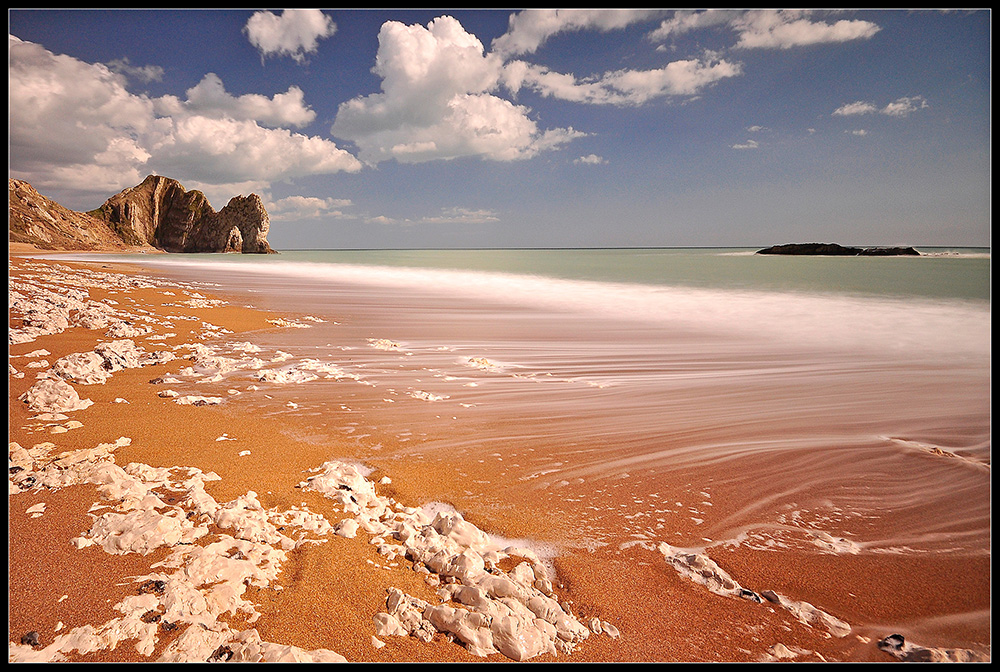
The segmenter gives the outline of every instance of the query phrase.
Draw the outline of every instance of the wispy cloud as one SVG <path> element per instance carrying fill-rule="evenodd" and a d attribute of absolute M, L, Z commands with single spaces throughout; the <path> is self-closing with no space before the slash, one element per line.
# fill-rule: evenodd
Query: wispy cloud
<path fill-rule="evenodd" d="M 271 218 L 277 220 L 297 220 L 322 218 L 331 219 L 353 218 L 357 216 L 345 213 L 343 209 L 351 207 L 353 203 L 348 199 L 321 198 L 315 197 L 291 196 L 274 201 L 268 201 L 265 206 Z"/>
<path fill-rule="evenodd" d="M 474 209 L 458 207 L 441 208 L 440 214 L 430 215 L 415 219 L 405 218 L 395 218 L 383 216 L 368 217 L 365 222 L 372 224 L 403 226 L 411 226 L 425 224 L 463 225 L 493 223 L 501 221 L 495 212 L 484 209 Z"/>
<path fill-rule="evenodd" d="M 579 157 L 573 161 L 574 164 L 597 165 L 607 163 L 606 159 L 595 154 L 591 154 Z"/>
<path fill-rule="evenodd" d="M 815 18 L 822 12 L 809 10 L 756 10 L 748 11 L 722 10 L 688 11 L 677 11 L 672 17 L 663 21 L 658 28 L 649 33 L 648 38 L 654 41 L 661 41 L 696 30 L 724 27 L 736 33 L 735 49 L 785 49 L 816 44 L 845 42 L 870 38 L 882 29 L 870 21 L 842 19 L 830 22 Z"/>
<path fill-rule="evenodd" d="M 868 21 L 840 19 L 831 23 L 812 20 L 810 12 L 790 10 L 757 10 L 741 14 L 732 21 L 731 25 L 739 34 L 736 47 L 749 49 L 760 48 L 771 48 L 786 49 L 794 47 L 826 43 L 837 43 L 870 38 L 880 31 L 880 26 Z"/>
<path fill-rule="evenodd" d="M 620 105 L 641 105 L 653 99 L 674 96 L 694 96 L 721 80 L 742 74 L 742 65 L 721 59 L 704 58 L 673 61 L 662 68 L 649 70 L 620 70 L 606 73 L 598 77 L 579 79 L 572 75 L 554 72 L 545 67 L 515 60 L 504 67 L 502 83 L 515 94 L 523 88 L 532 89 L 545 96 L 581 103 Z"/>
<path fill-rule="evenodd" d="M 655 19 L 663 14 L 663 10 L 615 10 L 541 9 L 539 10 L 526 10 L 510 15 L 508 32 L 492 41 L 492 50 L 505 58 L 534 52 L 551 37 L 560 33 L 590 29 L 604 31 L 609 31 L 624 28 L 635 23 Z"/>
<path fill-rule="evenodd" d="M 146 83 L 154 81 L 162 81 L 165 72 L 162 67 L 153 65 L 139 66 L 133 66 L 127 57 L 110 61 L 105 64 L 112 72 L 118 73 L 135 80 Z"/>

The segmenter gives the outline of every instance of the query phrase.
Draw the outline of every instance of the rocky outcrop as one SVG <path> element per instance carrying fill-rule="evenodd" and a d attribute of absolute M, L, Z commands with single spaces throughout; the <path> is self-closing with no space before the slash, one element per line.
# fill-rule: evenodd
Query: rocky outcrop
<path fill-rule="evenodd" d="M 72 211 L 38 193 L 29 183 L 9 178 L 9 242 L 29 244 L 41 249 L 125 251 L 139 249 L 158 249 L 170 252 L 215 252 L 274 253 L 267 240 L 269 217 L 258 195 L 236 196 L 219 212 L 214 211 L 202 191 L 188 191 L 175 179 L 151 175 L 138 185 L 123 191 L 107 200 L 100 208 L 85 213 Z"/>
<path fill-rule="evenodd" d="M 912 247 L 871 247 L 865 248 L 844 246 L 834 243 L 794 243 L 774 246 L 759 250 L 757 254 L 832 256 L 919 256 L 919 252 Z"/>
<path fill-rule="evenodd" d="M 58 250 L 126 250 L 130 248 L 103 220 L 86 213 L 72 211 L 40 194 L 29 183 L 15 179 L 9 179 L 9 243 L 25 243 L 41 249 Z"/>
<path fill-rule="evenodd" d="M 255 194 L 234 197 L 219 213 L 214 210 L 203 193 L 196 190 L 188 191 L 177 181 L 166 177 L 150 175 L 139 185 L 125 190 L 107 200 L 100 208 L 105 223 L 130 245 L 151 245 L 169 252 L 222 252 L 273 253 L 266 239 L 270 220 L 260 198 Z"/>

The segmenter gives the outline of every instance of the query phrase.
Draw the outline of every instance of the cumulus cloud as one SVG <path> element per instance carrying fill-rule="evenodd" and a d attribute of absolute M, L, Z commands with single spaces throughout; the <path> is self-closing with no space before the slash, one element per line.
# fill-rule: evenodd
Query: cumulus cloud
<path fill-rule="evenodd" d="M 547 68 L 522 61 L 512 61 L 505 66 L 502 81 L 507 88 L 516 93 L 522 88 L 532 89 L 543 95 L 570 101 L 594 104 L 640 105 L 656 98 L 671 96 L 693 96 L 720 80 L 739 75 L 742 69 L 739 63 L 707 57 L 702 59 L 691 59 L 674 61 L 659 69 L 643 70 L 620 70 L 606 73 L 598 77 L 579 79 L 572 75 L 553 72 Z"/>
<path fill-rule="evenodd" d="M 146 174 L 155 173 L 208 185 L 259 184 L 306 175 L 360 170 L 361 162 L 329 140 L 294 133 L 284 128 L 266 128 L 280 123 L 297 125 L 313 114 L 304 106 L 300 91 L 294 87 L 270 99 L 263 96 L 229 96 L 216 76 L 210 75 L 190 91 L 185 101 L 170 97 L 155 99 L 129 92 L 125 77 L 104 65 L 87 63 L 68 56 L 53 54 L 40 45 L 9 36 L 10 175 L 30 181 L 37 188 L 51 188 L 80 197 L 84 194 L 104 195 L 139 183 Z"/>
<path fill-rule="evenodd" d="M 586 156 L 582 156 L 574 160 L 574 164 L 597 165 L 607 163 L 607 161 L 602 157 L 595 154 L 591 154 Z"/>
<path fill-rule="evenodd" d="M 902 97 L 888 104 L 881 109 L 871 102 L 861 101 L 846 104 L 836 109 L 832 114 L 836 116 L 848 116 L 879 113 L 887 116 L 900 117 L 905 117 L 917 110 L 929 107 L 925 98 L 921 96 Z"/>
<path fill-rule="evenodd" d="M 331 132 L 336 137 L 352 141 L 359 147 L 359 157 L 372 164 L 391 159 L 407 163 L 472 156 L 504 161 L 530 158 L 542 151 L 556 147 L 582 134 L 571 129 L 540 130 L 525 108 L 493 95 L 503 67 L 499 56 L 485 53 L 481 42 L 452 17 L 442 15 L 425 26 L 388 21 L 381 28 L 374 72 L 382 78 L 381 92 L 350 100 L 340 105 Z"/>
<path fill-rule="evenodd" d="M 286 129 L 267 129 L 250 120 L 191 116 L 165 119 L 164 129 L 151 141 L 152 162 L 162 174 L 173 175 L 182 173 L 198 180 L 228 182 L 242 180 L 270 181 L 322 174 L 360 170 L 360 165 L 354 157 L 328 140 L 292 132 Z"/>
<path fill-rule="evenodd" d="M 304 102 L 304 92 L 299 88 L 293 85 L 284 94 L 277 94 L 271 98 L 258 94 L 247 94 L 236 97 L 227 92 L 221 79 L 214 73 L 207 73 L 197 85 L 187 90 L 187 100 L 183 101 L 173 96 L 166 96 L 154 100 L 156 113 L 166 116 L 203 116 L 215 118 L 228 118 L 242 120 L 254 120 L 262 124 L 275 127 L 288 125 L 296 127 L 306 126 L 314 120 L 316 115 Z"/>
<path fill-rule="evenodd" d="M 756 149 L 759 147 L 759 143 L 755 140 L 751 139 L 747 139 L 746 143 L 732 145 L 733 149 L 741 150 Z"/>
<path fill-rule="evenodd" d="M 88 64 L 68 56 L 54 54 L 35 44 L 9 36 L 9 154 L 11 175 L 33 180 L 36 187 L 62 187 L 106 190 L 120 187 L 122 179 L 141 178 L 138 167 L 146 163 L 150 155 L 136 138 L 148 132 L 153 124 L 152 103 L 148 98 L 133 95 L 127 91 L 125 77 L 100 64 Z"/>
<path fill-rule="evenodd" d="M 319 40 L 333 36 L 337 29 L 335 23 L 318 9 L 285 9 L 280 16 L 267 11 L 258 11 L 251 16 L 244 29 L 249 40 L 258 50 L 263 58 L 269 56 L 289 56 L 299 63 L 306 61 L 306 55 L 317 52 Z"/>
<path fill-rule="evenodd" d="M 596 9 L 590 10 L 568 9 L 541 9 L 537 10 L 526 10 L 510 15 L 507 33 L 495 39 L 492 44 L 493 51 L 505 57 L 509 57 L 534 52 L 550 37 L 562 32 L 592 29 L 607 31 L 623 28 L 637 22 L 646 21 L 662 15 L 662 11 L 654 10 L 616 10 Z"/>

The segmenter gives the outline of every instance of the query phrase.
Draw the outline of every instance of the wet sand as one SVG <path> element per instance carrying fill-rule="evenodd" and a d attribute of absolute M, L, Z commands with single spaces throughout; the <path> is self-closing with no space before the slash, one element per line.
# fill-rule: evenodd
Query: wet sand
<path fill-rule="evenodd" d="M 347 516 L 330 498 L 300 485 L 311 472 L 332 458 L 357 459 L 375 469 L 368 476 L 383 495 L 409 507 L 440 500 L 466 513 L 466 520 L 495 535 L 556 547 L 554 593 L 584 624 L 596 618 L 617 628 L 620 637 L 594 631 L 568 654 L 533 656 L 535 661 L 755 661 L 776 659 L 890 661 L 876 642 L 910 622 L 907 639 L 988 652 L 990 640 L 990 558 L 988 537 L 977 554 L 817 553 L 817 541 L 796 524 L 767 533 L 784 541 L 780 554 L 762 544 L 712 545 L 704 552 L 741 585 L 759 595 L 767 590 L 813 604 L 853 627 L 847 636 L 833 636 L 821 625 L 806 623 L 778 604 L 717 594 L 675 571 L 658 548 L 660 542 L 691 548 L 709 532 L 714 539 L 737 538 L 759 496 L 746 472 L 755 469 L 794 505 L 795 487 L 773 483 L 794 461 L 815 459 L 815 446 L 805 445 L 715 463 L 696 460 L 684 468 L 650 459 L 649 446 L 625 434 L 617 450 L 608 451 L 614 436 L 580 437 L 573 444 L 529 445 L 518 433 L 519 420 L 483 408 L 453 419 L 438 406 L 397 398 L 386 404 L 386 387 L 354 385 L 337 406 L 330 403 L 330 386 L 249 386 L 244 382 L 218 406 L 180 405 L 149 380 L 178 373 L 192 362 L 180 356 L 166 363 L 117 371 L 103 384 L 74 386 L 93 406 L 65 414 L 83 425 L 53 435 L 52 427 L 68 422 L 38 420 L 19 398 L 46 368 L 27 368 L 25 354 L 45 348 L 48 364 L 108 340 L 103 331 L 74 327 L 10 346 L 11 363 L 24 378 L 9 377 L 9 440 L 26 448 L 52 441 L 54 452 L 88 448 L 126 437 L 132 441 L 114 450 L 114 463 L 193 467 L 220 476 L 204 487 L 221 504 L 255 491 L 264 510 L 308 509 L 334 524 Z M 435 604 L 441 601 L 436 589 L 405 562 L 389 562 L 365 532 L 352 539 L 334 534 L 304 534 L 315 541 L 289 550 L 275 579 L 244 594 L 261 616 L 251 622 L 244 613 L 220 616 L 235 632 L 254 627 L 265 642 L 336 652 L 350 661 L 480 661 L 441 632 L 426 642 L 410 636 L 377 636 L 373 616 L 385 610 L 390 587 Z M 91 484 L 57 489 L 29 489 L 9 495 L 9 640 L 15 644 L 27 631 L 38 631 L 43 649 L 58 634 L 88 625 L 99 626 L 121 615 L 113 606 L 136 592 L 136 578 L 152 574 L 172 549 L 114 555 L 94 546 L 76 548 L 72 542 L 91 527 L 91 506 L 102 498 Z M 268 320 L 302 321 L 302 314 L 251 309 L 228 296 L 226 305 L 201 308 L 175 305 L 194 290 L 163 283 L 154 288 L 118 290 L 89 289 L 90 300 L 112 299 L 122 310 L 147 309 L 154 318 L 153 331 L 133 340 L 150 350 L 217 341 L 203 338 L 207 323 L 226 330 L 224 340 L 293 344 L 297 332 Z M 180 630 L 159 633 L 151 655 L 142 655 L 126 640 L 113 649 L 67 656 L 80 661 L 154 661 L 182 634 Z M 705 430 L 693 415 L 687 438 L 706 432 L 713 441 L 753 441 L 745 426 Z M 149 271 L 121 265 L 65 262 L 67 268 L 150 276 Z M 842 524 L 867 538 L 880 538 L 879 521 L 857 517 Z M 50 263 L 12 257 L 11 279 Z M 544 474 L 554 463 L 578 466 L 560 469 L 557 482 Z M 610 451 L 622 465 L 616 472 L 602 467 Z M 44 513 L 34 518 L 27 509 L 44 501 Z M 453 447 L 446 452 L 419 448 L 437 443 Z M 960 491 L 940 506 L 965 502 Z M 684 447 L 677 436 L 661 450 Z M 168 320 L 180 313 L 198 320 Z M 198 296 L 218 296 L 201 287 Z"/>

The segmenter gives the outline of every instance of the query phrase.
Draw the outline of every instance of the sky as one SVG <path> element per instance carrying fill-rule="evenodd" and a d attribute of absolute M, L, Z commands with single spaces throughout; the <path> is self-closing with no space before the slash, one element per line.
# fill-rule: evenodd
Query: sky
<path fill-rule="evenodd" d="M 259 194 L 270 216 L 269 240 L 275 249 L 561 247 L 744 247 L 796 242 L 836 242 L 847 245 L 990 246 L 990 11 L 609 10 L 9 10 L 9 174 L 69 208 L 86 212 L 153 173 L 203 192 L 218 211 L 235 195 Z"/>

